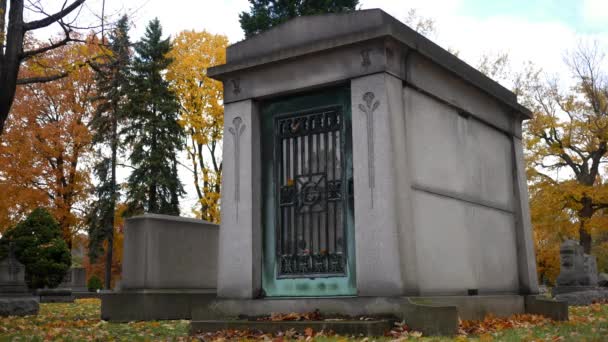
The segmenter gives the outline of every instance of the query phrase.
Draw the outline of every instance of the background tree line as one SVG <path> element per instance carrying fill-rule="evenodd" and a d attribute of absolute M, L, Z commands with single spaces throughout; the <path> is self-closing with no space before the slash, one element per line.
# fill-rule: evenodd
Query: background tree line
<path fill-rule="evenodd" d="M 219 219 L 219 196 L 221 177 L 220 153 L 223 121 L 222 92 L 221 84 L 206 77 L 206 68 L 223 63 L 227 38 L 203 32 L 184 31 L 172 39 L 163 36 L 159 20 L 150 21 L 143 37 L 137 42 L 131 42 L 129 37 L 130 21 L 125 15 L 113 24 L 107 24 L 107 36 L 101 32 L 69 33 L 69 38 L 57 39 L 48 46 L 29 35 L 23 42 L 22 51 L 46 50 L 18 63 L 19 79 L 39 78 L 60 66 L 73 66 L 51 81 L 44 80 L 21 84 L 15 87 L 15 95 L 0 140 L 0 192 L 4 193 L 0 206 L 0 230 L 5 242 L 25 219 L 38 208 L 47 208 L 59 225 L 62 238 L 71 249 L 73 242 L 87 245 L 88 257 L 84 264 L 100 277 L 103 268 L 106 288 L 110 286 L 112 275 L 120 272 L 122 229 L 122 218 L 144 212 L 179 215 L 183 185 L 178 175 L 179 152 L 186 151 L 200 203 L 193 209 L 195 215 L 216 223 Z M 14 10 L 23 10 L 22 3 L 11 3 L 10 20 L 14 20 Z M 129 176 L 120 180 L 120 172 Z M 5 12 L 0 11 L 0 18 L 6 18 Z M 3 47 L 3 53 L 11 52 Z"/>
<path fill-rule="evenodd" d="M 0 80 L 18 69 L 8 117 L 1 117 L 4 127 L 0 140 L 0 230 L 4 233 L 16 226 L 38 207 L 47 208 L 58 224 L 62 237 L 69 247 L 75 241 L 86 244 L 89 258 L 83 263 L 96 275 L 104 274 L 106 288 L 120 271 L 123 217 L 146 212 L 179 215 L 183 185 L 177 172 L 179 164 L 191 172 L 191 180 L 199 201 L 192 211 L 193 215 L 212 222 L 219 222 L 222 167 L 221 146 L 223 124 L 222 85 L 206 76 L 207 67 L 224 63 L 228 38 L 206 32 L 184 31 L 172 38 L 164 37 L 158 19 L 150 22 L 143 37 L 132 43 L 129 33 L 131 23 L 126 15 L 100 31 L 78 32 L 61 20 L 84 1 L 76 1 L 45 21 L 30 25 L 18 15 L 23 2 L 10 2 L 15 13 L 7 16 L 6 1 L 0 0 L 2 54 Z M 564 59 L 572 74 L 562 76 L 575 86 L 567 88 L 532 63 L 514 67 L 506 54 L 484 54 L 476 65 L 479 70 L 513 89 L 522 103 L 534 112 L 534 118 L 526 123 L 524 133 L 539 278 L 551 284 L 559 271 L 558 246 L 566 237 L 579 239 L 587 252 L 598 256 L 600 270 L 608 271 L 608 237 L 606 175 L 608 145 L 608 78 L 601 46 L 583 43 L 571 49 Z M 358 1 L 296 0 L 285 1 L 250 0 L 251 8 L 239 16 L 246 37 L 250 37 L 296 16 L 357 10 Z M 60 23 L 63 34 L 48 45 L 25 33 L 50 22 Z M 425 36 L 435 31 L 433 19 L 421 17 L 413 9 L 403 21 Z M 20 33 L 22 47 L 17 49 L 17 62 L 7 62 L 15 52 L 7 45 L 19 43 Z M 17 33 L 4 30 L 11 21 L 23 26 Z M 179 153 L 185 153 L 186 161 L 180 161 Z M 12 91 L 1 89 L 4 97 Z M 122 180 L 119 173 L 129 175 Z"/>

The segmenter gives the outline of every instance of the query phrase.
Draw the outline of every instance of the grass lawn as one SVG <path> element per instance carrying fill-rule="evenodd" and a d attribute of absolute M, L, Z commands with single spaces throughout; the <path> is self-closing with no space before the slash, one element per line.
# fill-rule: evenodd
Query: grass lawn
<path fill-rule="evenodd" d="M 72 304 L 57 303 L 41 305 L 39 316 L 19 317 L 0 317 L 0 341 L 61 340 L 69 341 L 80 340 L 97 340 L 101 341 L 116 340 L 128 341 L 171 340 L 188 340 L 188 321 L 139 322 L 127 323 L 109 323 L 100 320 L 100 301 L 96 299 L 81 299 Z M 416 333 L 410 336 L 406 333 L 397 337 L 385 337 L 378 340 L 384 341 L 397 340 L 401 341 L 412 340 L 435 341 L 465 341 L 469 340 L 488 341 L 496 340 L 501 341 L 608 341 L 608 304 L 595 304 L 590 306 L 570 308 L 570 322 L 555 323 L 536 316 L 521 316 L 510 319 L 488 319 L 482 322 L 468 322 L 462 325 L 462 331 L 469 333 L 452 338 L 418 338 Z M 337 336 L 328 337 L 316 335 L 314 341 L 348 341 L 348 338 Z M 233 334 L 217 334 L 215 338 L 222 340 L 239 335 Z M 273 340 L 270 336 L 260 335 L 258 339 Z M 281 341 L 281 338 L 274 338 L 274 341 Z M 308 339 L 305 335 L 299 339 Z"/>

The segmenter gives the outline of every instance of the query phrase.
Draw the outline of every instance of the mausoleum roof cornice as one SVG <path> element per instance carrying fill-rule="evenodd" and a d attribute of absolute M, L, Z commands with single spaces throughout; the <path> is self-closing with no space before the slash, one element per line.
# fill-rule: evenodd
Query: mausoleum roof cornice
<path fill-rule="evenodd" d="M 525 117 L 532 118 L 532 112 L 518 103 L 515 94 L 409 27 L 380 9 L 370 9 L 341 14 L 331 14 L 297 17 L 250 38 L 227 47 L 227 60 L 226 64 L 210 68 L 207 75 L 223 82 L 235 77 L 241 72 L 265 66 L 271 63 L 294 59 L 298 57 L 369 41 L 390 37 L 449 71 L 464 81 L 478 88 Z"/>

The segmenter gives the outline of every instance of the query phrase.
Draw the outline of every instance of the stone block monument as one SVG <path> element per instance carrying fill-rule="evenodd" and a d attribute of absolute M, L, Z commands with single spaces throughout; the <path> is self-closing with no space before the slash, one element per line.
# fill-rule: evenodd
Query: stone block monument
<path fill-rule="evenodd" d="M 86 269 L 83 267 L 73 267 L 68 270 L 62 282 L 58 287 L 61 288 L 68 288 L 72 290 L 72 292 L 88 292 L 87 286 Z"/>
<path fill-rule="evenodd" d="M 440 317 L 479 319 L 487 313 L 502 315 L 539 311 L 535 296 L 538 292 L 522 143 L 522 122 L 533 114 L 517 102 L 516 95 L 383 11 L 374 9 L 348 13 L 298 17 L 227 48 L 227 64 L 208 69 L 208 75 L 223 83 L 225 108 L 223 152 L 222 213 L 218 255 L 217 299 L 195 308 L 193 328 L 210 329 L 217 318 L 319 309 L 340 314 L 391 314 L 424 331 Z M 447 333 L 457 325 L 451 323 L 430 331 Z M 548 313 L 557 302 L 544 305 L 542 313 Z M 447 308 L 442 317 L 437 308 Z"/>
<path fill-rule="evenodd" d="M 34 315 L 38 313 L 39 309 L 39 303 L 37 298 L 32 295 L 27 286 L 25 280 L 25 266 L 17 260 L 14 254 L 14 248 L 12 243 L 9 243 L 9 252 L 7 257 L 0 261 L 0 316 L 17 316 Z"/>
<path fill-rule="evenodd" d="M 195 219 L 153 214 L 144 215 L 130 218 L 125 221 L 122 273 L 119 290 L 101 292 L 102 305 L 101 312 L 102 319 L 113 321 L 153 320 L 166 319 L 189 319 L 191 315 L 191 307 L 215 297 L 217 276 L 218 225 Z"/>
<path fill-rule="evenodd" d="M 599 287 L 596 257 L 583 253 L 583 247 L 577 242 L 573 240 L 566 240 L 560 247 L 560 273 L 556 280 L 556 285 L 553 289 L 552 294 L 558 298 L 566 299 L 572 304 L 589 304 L 595 299 L 599 299 L 608 298 L 608 291 Z"/>

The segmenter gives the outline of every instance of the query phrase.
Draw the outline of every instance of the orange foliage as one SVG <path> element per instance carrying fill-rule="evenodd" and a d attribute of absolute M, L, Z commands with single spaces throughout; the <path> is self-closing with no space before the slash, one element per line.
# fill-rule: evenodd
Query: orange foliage
<path fill-rule="evenodd" d="M 127 208 L 125 204 L 118 204 L 114 220 L 115 224 L 114 229 L 113 250 L 112 271 L 112 282 L 111 287 L 114 288 L 116 281 L 120 280 L 122 268 L 124 237 L 124 212 Z M 103 256 L 99 258 L 97 263 L 91 263 L 89 258 L 85 255 L 84 266 L 86 268 L 87 276 L 90 278 L 93 274 L 103 280 L 105 276 L 106 254 L 104 252 Z M 104 251 L 107 249 L 107 240 L 103 242 Z"/>
<path fill-rule="evenodd" d="M 94 76 L 91 69 L 84 67 L 73 68 L 68 77 L 53 82 L 20 86 L 8 120 L 5 132 L 0 137 L 0 192 L 2 196 L 0 203 L 0 232 L 9 228 L 35 208 L 40 206 L 47 207 L 53 214 L 60 224 L 65 240 L 70 244 L 71 238 L 81 222 L 81 217 L 74 210 L 85 201 L 88 195 L 89 173 L 84 164 L 90 150 L 91 134 L 87 126 L 92 110 L 90 99 L 94 94 Z M 42 66 L 69 65 L 93 53 L 94 45 L 66 46 L 53 51 L 42 59 L 28 61 L 22 69 L 23 76 L 39 75 Z"/>

